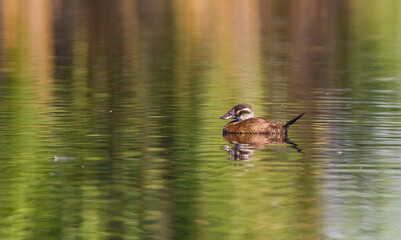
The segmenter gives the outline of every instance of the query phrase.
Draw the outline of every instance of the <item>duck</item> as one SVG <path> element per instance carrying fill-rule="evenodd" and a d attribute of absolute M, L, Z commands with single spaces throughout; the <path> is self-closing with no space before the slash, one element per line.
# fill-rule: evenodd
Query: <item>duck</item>
<path fill-rule="evenodd" d="M 224 115 L 219 118 L 222 119 L 236 119 L 225 125 L 223 129 L 223 135 L 228 134 L 271 134 L 285 136 L 287 135 L 287 131 L 289 127 L 305 114 L 305 111 L 293 119 L 289 121 L 272 121 L 259 117 L 254 117 L 254 113 L 251 106 L 248 104 L 239 104 L 235 106 Z"/>

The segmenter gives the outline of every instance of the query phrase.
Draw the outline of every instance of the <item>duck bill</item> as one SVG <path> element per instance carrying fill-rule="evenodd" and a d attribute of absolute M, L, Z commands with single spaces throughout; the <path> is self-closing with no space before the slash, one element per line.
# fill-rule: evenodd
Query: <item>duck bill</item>
<path fill-rule="evenodd" d="M 224 115 L 219 118 L 221 119 L 234 119 L 235 117 L 235 115 L 233 111 L 230 111 Z"/>

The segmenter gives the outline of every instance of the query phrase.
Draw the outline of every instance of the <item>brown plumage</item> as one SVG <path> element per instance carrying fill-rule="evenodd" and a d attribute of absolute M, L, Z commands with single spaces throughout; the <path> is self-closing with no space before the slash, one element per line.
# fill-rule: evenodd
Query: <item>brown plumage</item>
<path fill-rule="evenodd" d="M 263 118 L 257 117 L 255 119 L 253 111 L 250 105 L 246 104 L 240 104 L 235 106 L 228 112 L 223 116 L 219 118 L 224 119 L 232 119 L 234 118 L 237 119 L 227 124 L 223 129 L 224 134 L 232 133 L 249 134 L 267 134 L 282 135 L 286 135 L 288 127 L 292 124 L 297 120 L 305 114 L 303 113 L 295 118 L 287 122 L 283 121 L 269 121 Z"/>
<path fill-rule="evenodd" d="M 265 119 L 261 118 L 257 117 L 259 118 L 252 118 L 241 121 L 237 122 L 239 121 L 232 122 L 226 125 L 222 130 L 226 133 L 246 133 L 250 134 L 254 133 L 259 134 L 267 133 L 272 134 L 284 134 L 287 128 L 283 126 L 287 123 L 286 122 L 268 121 Z"/>
<path fill-rule="evenodd" d="M 265 144 L 281 144 L 289 142 L 289 140 L 285 134 L 224 134 L 224 139 L 229 142 L 233 144 L 238 144 L 248 146 L 252 146 L 252 148 L 260 149 L 264 149 L 265 148 Z"/>

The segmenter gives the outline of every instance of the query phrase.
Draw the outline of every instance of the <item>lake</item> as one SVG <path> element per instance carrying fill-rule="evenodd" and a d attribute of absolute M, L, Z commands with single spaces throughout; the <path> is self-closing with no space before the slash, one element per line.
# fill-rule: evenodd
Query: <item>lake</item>
<path fill-rule="evenodd" d="M 401 193 L 401 6 L 399 1 L 343 0 L 339 1 L 209 0 L 182 1 L 178 0 L 105 0 L 97 1 L 59 0 L 2 1 L 0 5 L 0 233 L 0 239 L 231 239 L 401 239 Z M 303 112 L 307 113 L 290 127 L 286 141 L 270 141 L 260 135 L 259 144 L 242 144 L 222 136 L 222 128 L 230 121 L 219 118 L 238 103 L 251 104 L 256 116 L 272 120 L 288 121 Z"/>

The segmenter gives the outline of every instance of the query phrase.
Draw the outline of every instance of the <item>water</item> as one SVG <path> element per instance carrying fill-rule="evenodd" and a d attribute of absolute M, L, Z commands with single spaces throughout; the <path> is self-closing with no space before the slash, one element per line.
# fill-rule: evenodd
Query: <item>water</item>
<path fill-rule="evenodd" d="M 400 6 L 398 1 L 314 1 L 180 1 L 65 1 L 35 0 L 27 2 L 2 0 L 1 4 L 0 57 L 0 239 L 283 239 L 400 239 L 401 185 L 401 103 Z M 261 139 L 264 144 L 236 145 L 222 138 L 221 131 L 227 121 L 218 119 L 237 103 L 250 103 L 258 116 L 278 120 L 289 120 L 306 110 L 305 115 L 290 128 L 288 141 Z"/>

